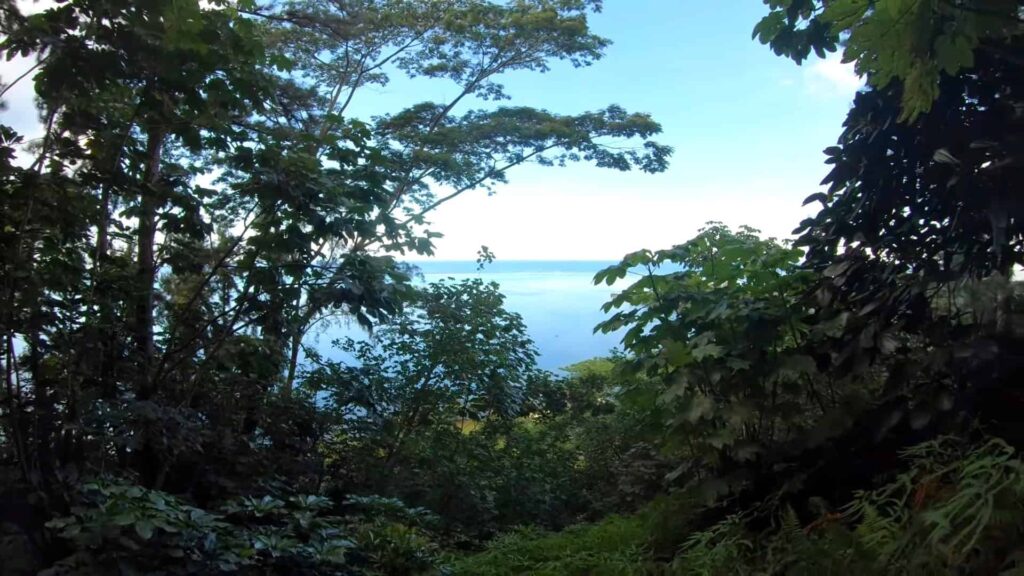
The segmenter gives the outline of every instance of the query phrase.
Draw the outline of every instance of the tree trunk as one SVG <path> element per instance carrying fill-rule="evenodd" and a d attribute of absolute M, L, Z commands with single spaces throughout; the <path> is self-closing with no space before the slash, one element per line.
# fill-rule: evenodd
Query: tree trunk
<path fill-rule="evenodd" d="M 400 420 L 399 428 L 396 432 L 396 436 L 391 447 L 388 449 L 384 459 L 383 465 L 384 471 L 390 471 L 393 463 L 394 458 L 398 453 L 407 434 L 416 424 L 423 406 L 423 400 L 414 398 L 415 402 L 408 417 L 402 421 L 401 415 L 396 415 L 396 419 Z M 428 389 L 438 364 L 434 363 L 425 372 L 420 384 L 414 394 L 423 393 Z"/>
<path fill-rule="evenodd" d="M 291 337 L 287 376 L 282 392 L 286 397 L 290 397 L 296 376 L 298 359 L 301 348 L 302 336 L 300 331 L 293 331 Z"/>
<path fill-rule="evenodd" d="M 48 376 L 42 372 L 42 339 L 38 330 L 34 327 L 28 338 L 29 373 L 31 378 L 33 394 L 33 414 L 34 448 L 35 464 L 33 472 L 36 482 L 48 492 L 52 482 L 55 478 L 54 472 L 55 468 L 53 442 L 56 433 L 57 407 L 53 392 L 53 383 Z"/>
<path fill-rule="evenodd" d="M 94 375 L 99 384 L 101 397 L 108 400 L 117 397 L 117 382 L 114 371 L 118 358 L 119 341 L 118 332 L 114 325 L 117 320 L 114 308 L 114 300 L 112 288 L 106 276 L 106 266 L 109 260 L 109 233 L 111 217 L 111 184 L 103 187 L 101 198 L 101 213 L 97 228 L 92 275 L 94 301 L 98 309 L 97 320 L 98 349 L 94 366 L 95 371 Z"/>
<path fill-rule="evenodd" d="M 16 457 L 25 482 L 30 482 L 32 475 L 29 468 L 29 455 L 26 446 L 26 431 L 24 413 L 21 400 L 21 388 L 18 373 L 13 334 L 9 332 L 5 332 L 3 344 L 4 348 L 4 365 L 7 411 L 8 409 L 9 433 L 14 445 Z"/>
<path fill-rule="evenodd" d="M 151 371 L 154 352 L 154 330 L 153 309 L 154 287 L 156 279 L 155 256 L 156 216 L 159 203 L 158 194 L 158 187 L 161 176 L 160 168 L 165 134 L 161 128 L 151 127 L 148 132 L 146 162 L 140 194 L 140 210 L 137 237 L 138 242 L 136 283 L 137 295 L 135 310 L 134 334 L 137 358 L 136 365 L 136 383 L 138 398 L 147 400 L 156 392 L 155 383 L 151 381 Z"/>
<path fill-rule="evenodd" d="M 108 184 L 103 187 L 101 198 L 101 211 L 100 220 L 97 224 L 97 230 L 94 259 L 94 275 L 98 276 L 103 264 L 108 254 L 111 193 L 110 184 Z"/>
<path fill-rule="evenodd" d="M 311 328 L 315 314 L 316 308 L 310 306 L 307 312 L 303 314 L 300 310 L 296 310 L 294 323 L 289 330 L 290 342 L 290 352 L 288 360 L 287 373 L 284 388 L 282 391 L 285 396 L 290 396 L 294 385 L 295 378 L 297 374 L 297 367 L 303 339 L 308 330 Z"/>

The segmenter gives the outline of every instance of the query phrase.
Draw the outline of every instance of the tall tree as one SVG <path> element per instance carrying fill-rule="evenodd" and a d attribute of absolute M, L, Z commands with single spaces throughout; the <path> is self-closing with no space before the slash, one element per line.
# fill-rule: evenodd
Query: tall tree
<path fill-rule="evenodd" d="M 365 436 L 364 426 L 374 426 L 367 439 L 374 452 L 383 452 L 384 475 L 377 478 L 378 483 L 387 484 L 387 474 L 400 458 L 411 435 L 433 427 L 449 427 L 492 419 L 510 419 L 526 411 L 525 395 L 528 384 L 540 375 L 535 366 L 537 353 L 520 316 L 504 309 L 504 298 L 496 284 L 473 280 L 435 283 L 417 291 L 402 315 L 382 327 L 371 341 L 356 341 L 350 338 L 336 343 L 356 361 L 354 365 L 319 361 L 304 385 L 318 392 L 325 391 L 338 407 L 363 413 L 340 423 L 343 435 Z"/>
<path fill-rule="evenodd" d="M 499 3 L 477 0 L 358 2 L 295 1 L 276 4 L 252 11 L 267 23 L 275 43 L 275 57 L 288 66 L 300 85 L 319 95 L 318 108 L 307 112 L 304 130 L 321 135 L 347 123 L 366 131 L 371 142 L 381 150 L 375 162 L 382 201 L 372 206 L 365 222 L 354 228 L 344 245 L 328 245 L 318 254 L 318 265 L 334 270 L 339 262 L 372 251 L 431 253 L 432 233 L 414 234 L 437 207 L 465 193 L 506 181 L 508 171 L 527 162 L 551 165 L 583 160 L 616 170 L 664 171 L 671 150 L 650 140 L 661 128 L 648 115 L 625 112 L 620 106 L 569 116 L 526 107 L 490 106 L 457 114 L 458 107 L 473 101 L 498 101 L 510 98 L 499 81 L 503 74 L 516 71 L 544 72 L 557 60 L 585 67 L 600 58 L 609 41 L 590 32 L 587 25 L 588 12 L 600 9 L 600 2 L 591 0 L 525 1 Z M 288 295 L 280 338 L 290 351 L 285 388 L 291 387 L 301 341 L 312 325 L 328 314 L 343 279 L 325 275 L 308 286 L 294 276 L 280 279 L 286 286 L 307 286 Z M 351 115 L 368 87 L 384 85 L 395 74 L 417 79 L 449 82 L 456 88 L 450 101 L 422 103 L 361 123 Z M 633 138 L 644 142 L 636 148 L 625 144 Z"/>
<path fill-rule="evenodd" d="M 199 191 L 191 181 L 189 165 L 171 160 L 225 148 L 235 134 L 230 122 L 257 109 L 263 97 L 257 84 L 262 48 L 252 29 L 235 12 L 216 2 L 204 10 L 197 2 L 69 2 L 34 15 L 8 19 L 3 49 L 8 54 L 38 54 L 38 71 L 34 77 L 45 133 L 27 178 L 62 183 L 60 194 L 75 193 L 76 202 L 56 202 L 45 208 L 79 225 L 78 235 L 59 234 L 56 239 L 65 251 L 63 264 L 79 274 L 73 295 L 61 296 L 44 286 L 33 308 L 42 315 L 56 303 L 67 312 L 65 325 L 39 322 L 6 328 L 30 344 L 34 360 L 28 370 L 37 401 L 49 396 L 48 378 L 63 380 L 72 430 L 78 426 L 75 409 L 92 339 L 98 329 L 105 346 L 118 347 L 116 303 L 104 278 L 123 275 L 126 258 L 134 259 L 131 283 L 121 276 L 122 312 L 128 312 L 127 332 L 131 333 L 131 368 L 120 372 L 133 375 L 135 395 L 144 401 L 159 392 L 161 382 L 153 378 L 156 327 L 153 305 L 160 259 L 158 233 L 185 222 L 191 233 L 201 230 Z M 101 372 L 104 389 L 114 391 L 116 375 L 105 367 Z M 39 259 L 41 245 L 24 245 L 29 263 Z M 114 270 L 112 253 L 120 253 L 122 270 Z M 100 357 L 109 360 L 115 353 L 100 352 Z"/>

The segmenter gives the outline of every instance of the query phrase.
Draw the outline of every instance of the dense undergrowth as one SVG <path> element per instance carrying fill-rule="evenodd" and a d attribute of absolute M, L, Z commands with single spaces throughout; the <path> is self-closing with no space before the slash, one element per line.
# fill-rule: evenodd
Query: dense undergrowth
<path fill-rule="evenodd" d="M 611 576 L 645 574 L 645 567 L 656 568 L 647 551 L 648 530 L 640 517 L 624 517 L 615 515 L 591 525 L 580 525 L 552 535 L 527 529 L 506 535 L 489 544 L 486 552 L 452 563 L 452 573 L 458 575 L 501 576 L 523 574 L 534 574 L 546 576 L 591 574 Z"/>
<path fill-rule="evenodd" d="M 903 455 L 905 468 L 886 483 L 858 493 L 854 499 L 833 509 L 821 502 L 819 517 L 807 524 L 791 508 L 766 506 L 734 515 L 710 527 L 698 528 L 695 523 L 702 507 L 688 494 L 661 497 L 634 515 L 609 517 L 595 524 L 577 526 L 555 535 L 528 530 L 509 534 L 490 544 L 486 552 L 453 562 L 452 572 L 459 575 L 512 576 L 531 574 L 550 576 L 737 575 L 903 574 L 912 575 L 967 574 L 1024 574 L 1024 554 L 1019 547 L 1024 538 L 1024 459 L 999 439 L 981 439 L 970 445 L 959 439 L 945 437 L 909 448 Z M 757 517 L 769 526 L 759 532 L 749 527 Z"/>

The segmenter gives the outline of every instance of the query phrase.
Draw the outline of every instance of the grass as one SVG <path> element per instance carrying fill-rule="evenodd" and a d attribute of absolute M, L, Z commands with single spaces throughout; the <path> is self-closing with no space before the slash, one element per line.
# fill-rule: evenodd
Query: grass
<path fill-rule="evenodd" d="M 495 540 L 481 553 L 454 559 L 449 567 L 452 576 L 658 576 L 666 574 L 667 566 L 658 559 L 666 554 L 670 557 L 689 531 L 688 525 L 693 505 L 684 494 L 660 497 L 633 515 L 613 515 L 593 524 L 578 525 L 556 533 L 530 529 L 519 529 Z"/>

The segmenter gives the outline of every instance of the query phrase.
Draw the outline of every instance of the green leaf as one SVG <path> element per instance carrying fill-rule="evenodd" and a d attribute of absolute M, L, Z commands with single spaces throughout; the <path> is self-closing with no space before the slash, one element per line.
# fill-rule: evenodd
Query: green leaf
<path fill-rule="evenodd" d="M 722 356 L 724 348 L 716 344 L 705 344 L 694 348 L 693 347 L 692 353 L 693 357 L 698 361 L 710 358 L 717 358 Z"/>
<path fill-rule="evenodd" d="M 151 521 L 144 519 L 135 523 L 134 528 L 136 533 L 144 540 L 149 540 L 153 536 L 154 526 Z"/>
<path fill-rule="evenodd" d="M 835 0 L 827 5 L 821 16 L 822 21 L 831 24 L 834 30 L 844 30 L 851 27 L 864 16 L 870 6 L 869 0 Z"/>
<path fill-rule="evenodd" d="M 762 18 L 754 28 L 752 32 L 751 39 L 758 39 L 761 44 L 767 44 L 772 41 L 785 26 L 785 15 L 780 11 L 776 12 L 772 12 L 768 15 Z"/>
<path fill-rule="evenodd" d="M 122 526 L 129 525 L 135 523 L 137 517 L 134 513 L 126 512 L 118 515 L 113 518 L 112 521 L 115 525 Z"/>
<path fill-rule="evenodd" d="M 878 0 L 878 9 L 883 9 L 887 11 L 890 18 L 897 20 L 906 15 L 903 13 L 907 10 L 906 6 L 909 2 L 918 0 Z"/>
<path fill-rule="evenodd" d="M 685 419 L 691 423 L 695 423 L 710 414 L 714 408 L 714 402 L 709 398 L 702 395 L 698 395 L 690 398 L 682 415 Z"/>

